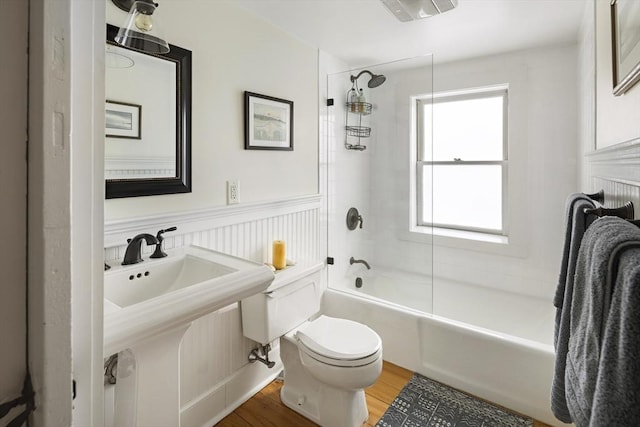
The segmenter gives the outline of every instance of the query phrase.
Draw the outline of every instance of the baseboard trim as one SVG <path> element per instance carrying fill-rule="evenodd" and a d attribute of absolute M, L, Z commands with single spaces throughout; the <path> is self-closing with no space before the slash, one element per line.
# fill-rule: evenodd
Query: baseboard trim
<path fill-rule="evenodd" d="M 230 414 L 278 377 L 283 368 L 280 358 L 276 356 L 277 359 L 276 364 L 273 368 L 269 369 L 260 364 L 250 364 L 246 365 L 223 382 L 201 395 L 196 399 L 181 408 L 181 425 L 184 427 L 210 427 L 214 425 Z M 222 393 L 226 399 L 234 393 L 230 390 L 241 388 L 247 377 L 255 376 L 255 370 L 265 374 L 261 380 L 252 382 L 252 387 L 243 392 L 236 398 L 229 402 L 224 402 L 224 408 L 216 412 L 213 417 L 209 418 L 204 421 L 196 415 L 199 412 L 210 412 L 209 402 L 217 393 Z"/>

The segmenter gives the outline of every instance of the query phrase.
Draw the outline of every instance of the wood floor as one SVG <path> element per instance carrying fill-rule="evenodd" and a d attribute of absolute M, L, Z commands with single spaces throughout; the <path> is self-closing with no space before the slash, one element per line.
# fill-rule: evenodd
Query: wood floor
<path fill-rule="evenodd" d="M 276 380 L 268 385 L 258 393 L 218 423 L 216 427 L 316 427 L 317 425 L 286 407 L 280 400 L 280 390 L 283 382 Z M 413 374 L 412 372 L 387 362 L 384 362 L 382 374 L 376 384 L 366 390 L 366 398 L 369 411 L 369 418 L 364 426 L 373 427 L 382 416 L 388 407 Z M 543 423 L 534 421 L 533 427 L 550 427 Z"/>

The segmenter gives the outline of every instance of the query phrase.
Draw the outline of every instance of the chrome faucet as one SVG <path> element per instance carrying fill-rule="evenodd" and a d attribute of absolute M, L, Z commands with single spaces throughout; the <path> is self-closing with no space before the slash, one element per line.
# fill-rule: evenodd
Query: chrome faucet
<path fill-rule="evenodd" d="M 360 263 L 365 265 L 366 267 L 366 268 L 370 270 L 371 268 L 368 262 L 364 260 L 360 259 L 357 260 L 352 257 L 351 256 L 349 263 L 350 261 L 350 265 L 352 265 L 356 263 Z"/>
<path fill-rule="evenodd" d="M 144 233 L 137 235 L 132 239 L 127 240 L 128 243 L 122 264 L 123 265 L 127 265 L 139 263 L 143 261 L 142 257 L 141 246 L 142 240 L 146 240 L 145 241 L 147 245 L 155 245 L 159 243 L 157 238 L 151 234 Z"/>

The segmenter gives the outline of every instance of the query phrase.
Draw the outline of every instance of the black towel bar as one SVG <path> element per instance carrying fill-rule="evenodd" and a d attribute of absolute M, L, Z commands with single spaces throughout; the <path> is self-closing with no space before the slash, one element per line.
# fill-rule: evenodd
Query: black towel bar
<path fill-rule="evenodd" d="M 621 218 L 630 220 L 634 218 L 634 210 L 633 203 L 630 201 L 621 206 L 616 208 L 606 208 L 602 207 L 594 208 L 585 208 L 584 211 L 585 214 L 593 214 L 599 217 L 606 216 L 616 216 Z"/>
<path fill-rule="evenodd" d="M 585 194 L 587 197 L 594 201 L 596 201 L 600 203 L 604 203 L 605 197 L 604 190 L 601 189 L 601 190 L 595 193 L 589 194 Z"/>

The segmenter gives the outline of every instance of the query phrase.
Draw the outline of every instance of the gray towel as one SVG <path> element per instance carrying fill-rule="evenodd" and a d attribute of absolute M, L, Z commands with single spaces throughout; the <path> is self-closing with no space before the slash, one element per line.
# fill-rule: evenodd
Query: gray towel
<path fill-rule="evenodd" d="M 640 229 L 624 220 L 616 217 L 604 217 L 595 221 L 585 232 L 578 256 L 573 289 L 568 350 L 566 361 L 565 381 L 567 404 L 573 422 L 579 427 L 590 425 L 597 379 L 599 374 L 603 341 L 602 330 L 607 331 L 602 325 L 605 320 L 603 309 L 605 302 L 605 291 L 610 258 L 616 247 L 625 242 L 640 240 Z M 634 347 L 638 351 L 638 344 Z M 604 425 L 617 425 L 605 423 Z"/>
<path fill-rule="evenodd" d="M 590 426 L 637 426 L 640 419 L 640 357 L 638 357 L 640 349 L 640 314 L 637 309 L 640 305 L 640 241 L 634 248 L 625 249 L 619 256 L 618 272 L 611 297 L 610 309 L 606 317 L 601 354 L 590 422 Z"/>
<path fill-rule="evenodd" d="M 558 420 L 568 423 L 572 421 L 567 405 L 565 389 L 565 370 L 570 330 L 570 312 L 574 283 L 574 274 L 579 250 L 587 225 L 594 219 L 594 215 L 584 215 L 584 208 L 594 208 L 594 203 L 582 194 L 573 194 L 567 200 L 567 225 L 561 270 L 554 300 L 556 308 L 554 335 L 554 344 L 556 352 L 555 358 L 554 373 L 551 390 L 551 409 Z"/>
<path fill-rule="evenodd" d="M 567 199 L 565 205 L 565 217 L 566 221 L 564 241 L 560 271 L 556 293 L 554 299 L 554 306 L 561 309 L 565 293 L 565 285 L 567 278 L 567 274 L 569 266 L 569 259 L 576 260 L 579 247 L 586 225 L 584 221 L 574 224 L 574 217 L 575 205 L 578 200 L 583 203 L 587 202 L 591 205 L 585 207 L 594 208 L 594 203 L 583 193 L 573 193 Z M 581 208 L 578 212 L 582 217 L 583 213 Z M 570 255 L 573 248 L 575 251 L 572 257 Z M 576 224 L 581 226 L 575 229 Z M 569 275 L 570 279 L 573 276 Z"/>

